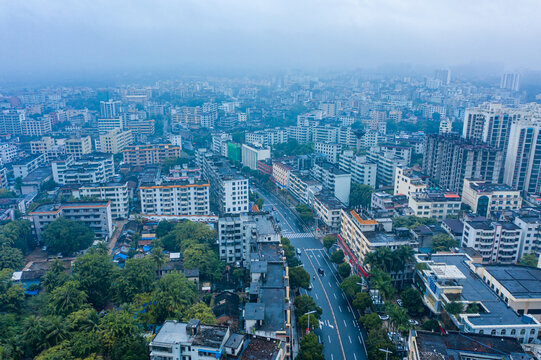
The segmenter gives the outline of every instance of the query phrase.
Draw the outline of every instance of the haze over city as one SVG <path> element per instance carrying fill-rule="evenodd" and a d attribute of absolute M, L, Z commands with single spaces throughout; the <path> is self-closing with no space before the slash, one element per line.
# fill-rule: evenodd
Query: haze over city
<path fill-rule="evenodd" d="M 9 1 L 0 1 L 0 78 L 10 78 L 16 74 L 52 77 L 54 73 L 75 75 L 79 72 L 197 71 L 202 72 L 238 71 L 265 72 L 289 69 L 314 70 L 336 70 L 379 67 L 383 65 L 432 66 L 471 66 L 476 69 L 492 68 L 502 71 L 540 68 L 541 49 L 539 45 L 541 3 L 533 0 L 507 1 L 436 1 L 426 0 L 404 1 L 397 0 L 359 1 L 348 0 L 326 1 L 250 1 L 246 0 L 176 1 Z"/>

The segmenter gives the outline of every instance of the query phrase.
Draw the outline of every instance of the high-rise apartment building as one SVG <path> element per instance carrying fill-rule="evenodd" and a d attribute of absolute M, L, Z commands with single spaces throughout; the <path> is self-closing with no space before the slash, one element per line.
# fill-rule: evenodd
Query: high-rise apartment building
<path fill-rule="evenodd" d="M 0 134 L 13 135 L 22 135 L 22 123 L 25 119 L 25 115 L 24 111 L 5 110 L 0 112 Z"/>
<path fill-rule="evenodd" d="M 344 171 L 351 174 L 351 180 L 358 183 L 368 185 L 374 188 L 376 187 L 377 164 L 368 160 L 366 156 L 356 156 L 352 150 L 345 150 L 340 156 L 339 163 L 339 167 Z"/>
<path fill-rule="evenodd" d="M 52 123 L 50 117 L 42 117 L 37 119 L 29 118 L 24 119 L 21 124 L 22 128 L 22 134 L 28 136 L 42 136 L 52 131 Z"/>
<path fill-rule="evenodd" d="M 266 148 L 261 146 L 242 144 L 242 164 L 248 167 L 253 170 L 257 170 L 257 162 L 263 160 L 269 159 L 271 155 L 270 152 L 270 148 Z"/>
<path fill-rule="evenodd" d="M 465 178 L 474 178 L 497 183 L 503 168 L 503 151 L 478 141 L 469 139 L 465 139 L 452 135 L 440 135 L 430 134 L 426 138 L 423 161 L 423 167 L 424 171 L 430 178 L 434 186 L 438 187 L 443 191 L 450 191 L 461 194 L 464 181 Z"/>
<path fill-rule="evenodd" d="M 501 89 L 506 89 L 514 91 L 519 91 L 520 81 L 520 74 L 516 73 L 506 73 L 504 74 L 503 74 L 501 79 L 500 86 Z"/>
<path fill-rule="evenodd" d="M 110 119 L 118 117 L 120 113 L 120 109 L 121 101 L 110 100 L 108 101 L 100 101 L 100 112 L 101 118 L 105 118 Z"/>
<path fill-rule="evenodd" d="M 541 193 L 541 119 L 532 119 L 530 120 L 521 120 L 511 125 L 509 140 L 505 162 L 505 169 L 504 182 L 513 188 L 528 193 Z"/>

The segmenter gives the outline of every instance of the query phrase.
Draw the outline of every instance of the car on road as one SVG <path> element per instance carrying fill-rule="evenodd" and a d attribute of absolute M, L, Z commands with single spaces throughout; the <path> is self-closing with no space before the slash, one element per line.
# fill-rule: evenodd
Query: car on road
<path fill-rule="evenodd" d="M 326 275 L 325 274 L 324 270 L 320 267 L 319 269 L 318 267 L 318 274 L 322 276 Z"/>
<path fill-rule="evenodd" d="M 388 315 L 383 312 L 378 312 L 378 317 L 379 315 L 380 320 L 384 321 L 389 320 L 389 315 Z"/>
<path fill-rule="evenodd" d="M 311 291 L 312 289 L 312 284 L 309 284 L 308 289 L 307 290 Z"/>
<path fill-rule="evenodd" d="M 411 319 L 407 321 L 409 322 L 409 323 L 414 326 L 418 326 L 419 324 L 420 323 L 416 320 Z"/>
<path fill-rule="evenodd" d="M 297 248 L 296 251 L 297 255 L 300 256 L 301 256 L 302 252 L 301 254 L 301 249 Z"/>
<path fill-rule="evenodd" d="M 402 300 L 401 299 L 397 299 L 397 301 L 396 301 L 399 307 L 402 307 L 403 305 Z"/>

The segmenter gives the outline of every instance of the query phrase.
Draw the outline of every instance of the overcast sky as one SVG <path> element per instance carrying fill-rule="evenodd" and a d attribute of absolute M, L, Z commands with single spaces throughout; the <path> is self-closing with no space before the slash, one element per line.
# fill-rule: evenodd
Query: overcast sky
<path fill-rule="evenodd" d="M 535 0 L 265 0 L 26 0 L 0 0 L 0 75 L 43 72 L 76 71 L 160 70 L 186 68 L 215 69 L 262 69 L 318 68 L 337 69 L 378 66 L 383 64 L 406 63 L 433 66 L 492 63 L 508 70 L 527 68 L 541 69 L 541 1 Z"/>

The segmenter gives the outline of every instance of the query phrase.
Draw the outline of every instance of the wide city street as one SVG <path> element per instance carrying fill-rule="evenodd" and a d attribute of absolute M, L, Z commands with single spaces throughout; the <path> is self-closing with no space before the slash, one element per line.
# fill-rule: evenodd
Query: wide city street
<path fill-rule="evenodd" d="M 273 194 L 260 188 L 255 189 L 264 200 L 263 210 L 273 213 L 282 230 L 282 236 L 289 238 L 292 245 L 301 249 L 300 259 L 304 268 L 311 275 L 312 290 L 301 290 L 301 294 L 307 294 L 313 297 L 317 305 L 321 307 L 323 311 L 320 323 L 320 329 L 315 331 L 320 341 L 324 346 L 324 354 L 326 359 L 333 360 L 343 359 L 366 360 L 366 350 L 356 317 L 350 304 L 339 287 L 339 279 L 335 264 L 331 263 L 326 250 L 318 239 L 314 237 L 312 233 L 300 227 L 294 213 L 295 209 L 285 205 Z M 318 274 L 318 267 L 323 269 L 324 275 Z"/>

